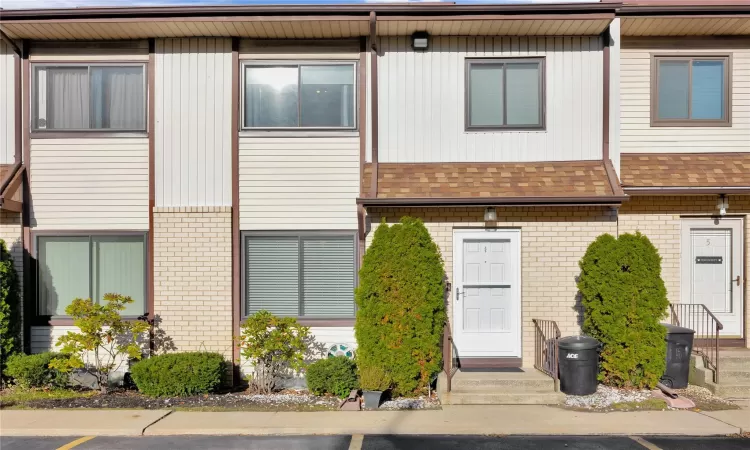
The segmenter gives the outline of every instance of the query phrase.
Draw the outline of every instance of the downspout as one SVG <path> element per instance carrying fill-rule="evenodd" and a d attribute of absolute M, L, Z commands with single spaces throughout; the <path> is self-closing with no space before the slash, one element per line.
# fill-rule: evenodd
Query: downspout
<path fill-rule="evenodd" d="M 378 81 L 377 77 L 378 73 L 377 65 L 378 57 L 377 28 L 377 19 L 376 14 L 373 10 L 370 14 L 370 36 L 369 36 L 371 51 L 371 124 L 372 136 L 371 140 L 372 144 L 371 187 L 370 197 L 377 198 L 378 188 Z"/>

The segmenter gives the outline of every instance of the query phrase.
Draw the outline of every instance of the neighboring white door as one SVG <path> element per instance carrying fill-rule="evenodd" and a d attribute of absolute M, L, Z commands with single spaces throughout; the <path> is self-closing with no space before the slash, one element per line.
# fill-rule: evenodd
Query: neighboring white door
<path fill-rule="evenodd" d="M 732 218 L 683 219 L 682 224 L 682 276 L 681 301 L 685 303 L 702 303 L 712 312 L 723 325 L 721 336 L 741 337 L 743 332 L 743 248 L 742 219 Z"/>
<path fill-rule="evenodd" d="M 453 330 L 454 341 L 459 357 L 521 357 L 520 296 L 520 230 L 454 230 L 454 291 L 452 296 L 454 325 Z"/>

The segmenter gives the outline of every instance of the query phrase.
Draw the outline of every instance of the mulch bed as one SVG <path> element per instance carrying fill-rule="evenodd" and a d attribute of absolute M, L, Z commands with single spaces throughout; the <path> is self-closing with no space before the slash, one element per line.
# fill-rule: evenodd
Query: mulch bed
<path fill-rule="evenodd" d="M 140 409 L 198 409 L 203 410 L 302 411 L 335 410 L 340 403 L 339 399 L 331 397 L 318 397 L 307 393 L 290 391 L 268 395 L 249 394 L 240 392 L 234 392 L 173 398 L 156 398 L 148 397 L 134 391 L 117 391 L 108 394 L 77 398 L 65 399 L 51 399 L 33 400 L 23 403 L 23 407 L 35 409 L 69 409 L 86 408 L 90 409 L 105 408 Z"/>

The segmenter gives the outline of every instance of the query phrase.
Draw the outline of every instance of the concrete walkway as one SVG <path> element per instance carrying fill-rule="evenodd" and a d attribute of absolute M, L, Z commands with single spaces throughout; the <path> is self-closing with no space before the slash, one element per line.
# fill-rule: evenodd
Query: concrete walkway
<path fill-rule="evenodd" d="M 520 406 L 445 406 L 442 410 L 420 411 L 331 412 L 183 412 L 132 410 L 0 410 L 0 436 L 49 436 L 218 435 L 312 435 L 371 434 L 534 435 L 542 434 L 567 435 L 727 435 L 750 431 L 750 411 L 746 410 L 701 413 L 686 411 L 661 411 L 594 413 L 570 411 L 552 407 L 524 405 Z"/>

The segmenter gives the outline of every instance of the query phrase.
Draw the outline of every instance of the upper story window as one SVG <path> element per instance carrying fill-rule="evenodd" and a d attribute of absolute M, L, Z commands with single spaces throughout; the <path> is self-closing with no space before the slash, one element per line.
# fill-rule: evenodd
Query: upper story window
<path fill-rule="evenodd" d="M 243 129 L 356 129 L 356 64 L 352 62 L 316 62 L 314 63 L 247 63 L 244 67 L 244 92 Z"/>
<path fill-rule="evenodd" d="M 54 65 L 35 65 L 33 71 L 34 78 L 33 93 L 33 115 L 32 126 L 35 131 L 45 130 L 80 131 L 96 130 L 101 131 L 146 131 L 146 85 L 145 68 L 144 64 L 122 65 L 90 65 L 76 64 Z"/>
<path fill-rule="evenodd" d="M 690 57 L 655 56 L 652 83 L 652 126 L 725 126 L 730 124 L 729 116 L 730 106 L 729 89 L 730 83 L 729 58 L 726 56 Z"/>
<path fill-rule="evenodd" d="M 498 129 L 544 129 L 544 62 L 542 58 L 526 58 L 522 59 L 467 59 L 466 126 L 467 130 Z"/>

